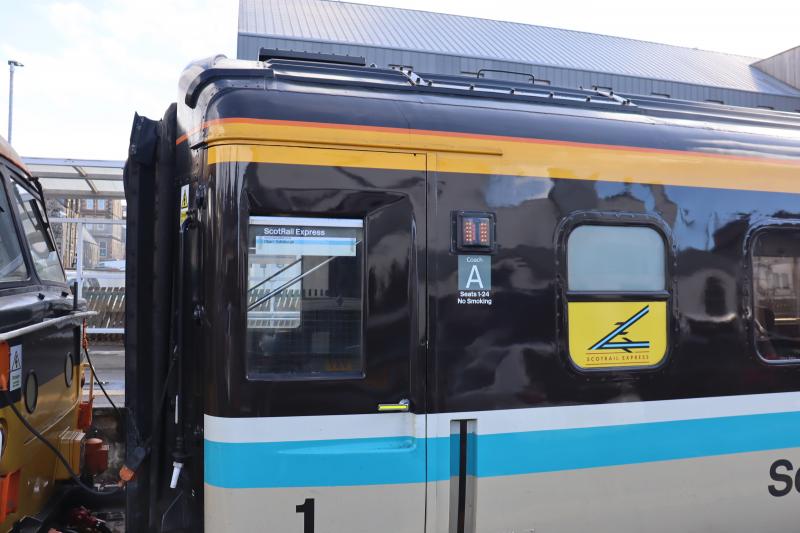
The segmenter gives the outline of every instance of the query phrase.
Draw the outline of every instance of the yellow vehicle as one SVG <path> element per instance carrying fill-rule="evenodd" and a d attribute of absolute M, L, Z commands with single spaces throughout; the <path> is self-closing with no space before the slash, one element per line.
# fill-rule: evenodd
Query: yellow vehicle
<path fill-rule="evenodd" d="M 71 478 L 80 468 L 84 432 L 78 427 L 81 398 L 81 322 L 90 312 L 78 310 L 78 302 L 69 290 L 48 221 L 41 188 L 9 145 L 0 137 L 0 531 L 5 532 L 16 526 L 43 524 L 42 512 L 59 492 L 65 492 L 71 487 L 59 485 L 59 481 Z"/>

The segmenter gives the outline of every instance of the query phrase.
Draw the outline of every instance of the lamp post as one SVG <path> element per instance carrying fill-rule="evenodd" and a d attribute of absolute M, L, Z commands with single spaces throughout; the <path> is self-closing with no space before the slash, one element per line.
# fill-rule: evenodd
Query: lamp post
<path fill-rule="evenodd" d="M 14 77 L 15 67 L 23 67 L 24 65 L 18 61 L 14 60 L 8 60 L 8 63 L 10 71 L 9 100 L 8 121 L 7 139 L 10 145 L 11 142 L 12 132 L 13 106 L 13 95 Z"/>

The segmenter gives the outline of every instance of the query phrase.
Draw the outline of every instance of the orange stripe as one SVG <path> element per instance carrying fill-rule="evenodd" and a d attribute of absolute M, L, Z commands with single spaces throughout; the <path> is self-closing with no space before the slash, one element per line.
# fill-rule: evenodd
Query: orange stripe
<path fill-rule="evenodd" d="M 187 140 L 189 136 L 194 135 L 214 125 L 237 124 L 248 124 L 268 126 L 285 126 L 360 131 L 378 133 L 388 133 L 427 136 L 434 136 L 492 141 L 518 142 L 545 145 L 599 148 L 622 151 L 677 155 L 688 155 L 716 159 L 748 161 L 781 162 L 800 166 L 800 159 L 780 158 L 775 158 L 763 156 L 749 156 L 722 154 L 715 154 L 694 151 L 639 147 L 622 145 L 599 144 L 557 140 L 471 133 L 375 126 L 281 120 L 246 118 L 226 118 L 207 121 L 200 127 L 186 134 L 180 136 L 176 141 L 176 146 Z"/>

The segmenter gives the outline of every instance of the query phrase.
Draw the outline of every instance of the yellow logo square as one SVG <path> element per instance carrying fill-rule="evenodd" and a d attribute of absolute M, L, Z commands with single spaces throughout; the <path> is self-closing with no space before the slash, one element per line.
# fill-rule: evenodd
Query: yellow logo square
<path fill-rule="evenodd" d="M 569 302 L 568 307 L 569 355 L 573 362 L 581 369 L 600 369 L 655 366 L 661 362 L 666 352 L 667 312 L 667 303 L 663 301 L 649 302 Z"/>

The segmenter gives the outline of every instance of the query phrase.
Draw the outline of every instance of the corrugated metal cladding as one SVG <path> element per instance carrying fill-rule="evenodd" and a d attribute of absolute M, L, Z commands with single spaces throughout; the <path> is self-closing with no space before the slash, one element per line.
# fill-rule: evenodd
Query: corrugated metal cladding
<path fill-rule="evenodd" d="M 665 94 L 677 99 L 722 101 L 726 104 L 800 111 L 800 91 L 751 66 L 758 59 L 629 39 L 544 27 L 451 15 L 325 0 L 240 0 L 238 58 L 255 60 L 261 47 L 365 56 L 368 62 L 379 66 L 396 65 L 412 66 L 415 71 L 442 74 L 476 73 L 480 69 L 508 70 L 528 74 L 557 86 L 574 87 L 600 85 L 621 93 L 650 95 Z M 489 74 L 493 77 L 511 78 L 507 75 Z"/>
<path fill-rule="evenodd" d="M 800 89 L 800 46 L 799 46 L 758 62 L 754 66 L 766 73 L 796 88 Z"/>

